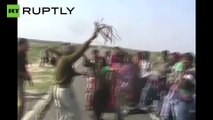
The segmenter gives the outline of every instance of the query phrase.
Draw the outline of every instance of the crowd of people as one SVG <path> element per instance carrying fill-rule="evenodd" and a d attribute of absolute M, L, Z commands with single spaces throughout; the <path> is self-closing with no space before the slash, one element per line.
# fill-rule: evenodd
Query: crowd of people
<path fill-rule="evenodd" d="M 151 62 L 150 59 L 150 53 L 146 51 L 142 52 L 139 52 L 134 55 L 130 55 L 119 48 L 114 48 L 112 56 L 110 52 L 111 51 L 107 51 L 105 56 L 101 56 L 98 50 L 96 49 L 91 52 L 93 57 L 89 60 L 86 56 L 84 64 L 93 73 L 88 76 L 87 85 L 86 99 L 87 103 L 86 108 L 88 110 L 94 110 L 95 115 L 97 120 L 101 120 L 100 115 L 105 112 L 109 112 L 109 111 L 118 113 L 118 119 L 122 120 L 122 116 L 125 114 L 132 114 L 140 112 L 153 112 L 159 117 L 163 120 L 195 120 L 195 77 L 194 58 L 193 54 L 189 53 L 180 54 L 176 52 L 170 53 L 166 50 L 162 52 L 161 59 L 157 61 Z M 134 106 L 134 109 L 131 109 L 125 113 L 125 109 L 121 109 L 123 105 Z M 100 83 L 100 80 L 102 84 L 100 88 Z"/>
<path fill-rule="evenodd" d="M 75 120 L 82 120 L 81 111 L 73 91 L 72 83 L 74 77 L 80 75 L 87 75 L 87 87 L 85 95 L 86 101 L 85 109 L 92 112 L 90 117 L 95 120 L 103 120 L 102 114 L 108 112 L 113 112 L 117 114 L 117 120 L 124 120 L 124 115 L 133 114 L 137 112 L 153 112 L 163 120 L 195 120 L 195 95 L 196 97 L 195 86 L 196 85 L 195 76 L 194 56 L 190 53 L 185 53 L 181 54 L 178 52 L 171 53 L 166 50 L 162 51 L 160 59 L 153 61 L 150 60 L 151 54 L 149 51 L 142 51 L 135 54 L 130 54 L 118 47 L 113 48 L 112 50 L 106 51 L 104 55 L 101 55 L 99 50 L 97 49 L 92 50 L 92 59 L 85 55 L 85 52 L 88 48 L 91 42 L 98 36 L 100 28 L 95 30 L 94 34 L 78 49 L 71 45 L 67 45 L 62 51 L 47 47 L 41 54 L 41 63 L 47 62 L 47 58 L 48 52 L 54 53 L 57 57 L 50 61 L 55 67 L 56 71 L 55 76 L 55 82 L 53 91 L 54 99 L 57 110 L 57 114 L 58 120 L 69 120 L 72 118 Z M 26 80 L 31 84 L 31 78 L 25 66 L 28 62 L 23 59 L 26 57 L 26 52 L 28 49 L 28 44 L 26 39 L 21 39 L 19 42 L 19 81 L 19 88 L 18 92 L 19 96 L 19 110 L 19 120 L 21 119 L 23 108 L 23 81 Z M 76 61 L 83 56 L 84 60 L 83 65 L 88 68 L 88 72 L 77 72 L 73 66 Z M 122 106 L 131 106 L 133 109 L 127 110 Z"/>

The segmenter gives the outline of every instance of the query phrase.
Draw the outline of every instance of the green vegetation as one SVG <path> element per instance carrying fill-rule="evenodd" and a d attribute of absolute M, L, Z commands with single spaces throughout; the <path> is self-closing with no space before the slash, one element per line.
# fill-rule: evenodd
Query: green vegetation
<path fill-rule="evenodd" d="M 39 60 L 40 55 L 40 51 L 46 46 L 53 47 L 58 45 L 59 43 L 60 42 L 56 43 L 58 42 L 53 42 L 39 41 L 32 40 L 31 42 L 30 40 L 30 45 L 31 47 L 29 53 L 29 61 L 33 63 Z"/>
<path fill-rule="evenodd" d="M 31 72 L 32 77 L 34 85 L 33 87 L 29 86 L 28 82 L 25 87 L 25 90 L 31 90 L 43 92 L 46 92 L 49 88 L 53 82 L 54 79 L 52 78 L 54 78 L 53 73 L 54 73 L 53 68 L 39 68 L 40 69 L 42 70 L 40 71 L 41 70 L 37 71 L 36 70 Z M 37 69 L 38 67 L 37 65 L 36 67 Z M 30 66 L 29 68 L 31 69 Z"/>

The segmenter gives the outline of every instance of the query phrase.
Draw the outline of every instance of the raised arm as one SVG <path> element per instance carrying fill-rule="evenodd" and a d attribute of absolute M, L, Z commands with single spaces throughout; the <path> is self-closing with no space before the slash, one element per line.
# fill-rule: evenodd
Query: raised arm
<path fill-rule="evenodd" d="M 78 60 L 84 53 L 88 48 L 91 42 L 97 37 L 99 32 L 102 28 L 100 28 L 96 29 L 96 30 L 93 34 L 91 38 L 86 41 L 81 48 L 77 49 L 75 53 L 74 51 L 74 53 L 69 55 L 65 57 L 65 59 L 68 63 L 72 63 Z"/>
<path fill-rule="evenodd" d="M 90 39 L 86 41 L 81 48 L 77 49 L 74 53 L 69 55 L 65 57 L 66 61 L 70 63 L 77 61 L 84 53 L 88 48 L 90 44 L 92 41 L 92 39 Z"/>

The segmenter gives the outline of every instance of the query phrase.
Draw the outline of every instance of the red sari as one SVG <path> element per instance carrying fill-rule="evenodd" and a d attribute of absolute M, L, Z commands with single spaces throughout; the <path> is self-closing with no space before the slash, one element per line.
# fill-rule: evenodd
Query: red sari
<path fill-rule="evenodd" d="M 94 92 L 96 88 L 96 82 L 97 82 L 95 77 L 91 77 L 93 76 L 87 78 L 87 85 L 85 98 L 86 100 L 86 110 L 91 111 L 89 110 L 93 110 L 92 109 L 93 104 L 92 106 L 93 100 Z"/>
<path fill-rule="evenodd" d="M 109 112 L 113 112 L 114 111 L 116 107 L 117 101 L 116 97 L 118 93 L 118 89 L 119 83 L 118 74 L 115 72 L 114 71 L 111 75 L 111 80 L 110 78 L 111 84 L 111 96 L 109 104 L 109 109 L 108 107 Z M 118 63 L 113 63 L 111 66 L 111 68 L 114 68 L 122 66 Z"/>
<path fill-rule="evenodd" d="M 89 67 L 89 74 L 90 74 L 88 78 L 87 79 L 87 85 L 85 98 L 86 102 L 86 110 L 89 111 L 93 109 L 93 107 L 91 106 L 93 106 L 92 102 L 93 104 L 93 99 L 95 88 L 96 90 L 97 77 L 97 73 L 99 72 L 98 68 L 99 68 L 98 62 L 100 62 L 99 60 L 105 59 L 104 58 L 100 56 L 94 59 L 85 61 L 85 65 L 83 66 Z"/>
<path fill-rule="evenodd" d="M 119 97 L 120 93 L 124 94 L 128 96 L 128 100 L 132 101 L 131 100 L 133 99 L 134 87 L 133 85 L 135 76 L 135 71 L 134 67 L 130 64 L 126 63 L 128 64 L 113 63 L 111 67 L 112 69 L 114 68 L 118 68 L 122 69 L 118 72 L 113 72 L 111 75 L 111 80 L 110 78 L 111 84 L 111 98 L 109 104 L 109 111 L 111 111 L 111 112 L 115 110 L 117 106 L 119 106 L 120 102 L 119 104 L 118 95 Z"/>

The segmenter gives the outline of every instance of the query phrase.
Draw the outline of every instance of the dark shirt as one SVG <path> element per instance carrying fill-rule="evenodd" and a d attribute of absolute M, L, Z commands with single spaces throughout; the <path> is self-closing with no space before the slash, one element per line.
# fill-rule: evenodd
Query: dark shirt
<path fill-rule="evenodd" d="M 88 42 L 85 42 L 83 46 L 75 52 L 69 55 L 63 55 L 63 53 L 52 49 L 48 50 L 52 52 L 53 52 L 60 56 L 61 55 L 62 55 L 59 59 L 58 63 L 57 61 L 56 70 L 56 80 L 55 84 L 62 85 L 69 85 L 71 82 L 73 78 L 73 77 L 77 75 L 74 71 L 75 71 L 72 67 L 73 64 L 82 56 L 89 46 L 89 45 L 91 41 L 86 41 Z"/>
<path fill-rule="evenodd" d="M 110 66 L 106 66 L 102 68 L 98 71 L 97 80 L 97 87 L 96 85 L 97 89 L 107 89 L 108 86 L 109 88 L 109 78 L 106 76 L 109 74 L 110 70 Z"/>
<path fill-rule="evenodd" d="M 26 66 L 28 62 L 27 61 L 27 57 L 26 53 L 22 52 L 18 52 L 18 72 L 26 72 L 27 70 L 26 71 Z"/>
<path fill-rule="evenodd" d="M 100 68 L 99 64 L 102 60 L 103 61 L 104 58 L 100 56 L 93 58 L 89 60 L 90 59 L 84 59 L 85 61 L 84 62 L 84 66 L 87 67 L 88 67 L 88 72 L 89 76 L 96 76 L 98 72 L 99 68 L 100 70 L 99 66 Z"/>

